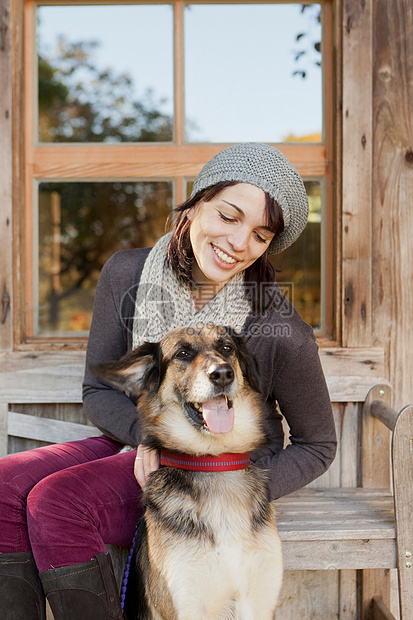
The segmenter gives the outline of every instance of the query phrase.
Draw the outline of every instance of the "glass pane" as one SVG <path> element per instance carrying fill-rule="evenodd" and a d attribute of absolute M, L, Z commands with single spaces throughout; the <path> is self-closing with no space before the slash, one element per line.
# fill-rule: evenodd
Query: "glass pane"
<path fill-rule="evenodd" d="M 170 5 L 148 5 L 40 6 L 37 11 L 38 78 L 38 137 L 41 142 L 107 142 L 172 141 L 173 93 L 173 11 Z"/>
<path fill-rule="evenodd" d="M 38 335 L 71 335 L 75 332 L 85 333 L 89 328 L 92 313 L 94 294 L 98 278 L 103 265 L 110 256 L 119 250 L 152 246 L 164 232 L 166 220 L 172 208 L 172 182 L 129 182 L 87 182 L 41 183 L 39 190 L 39 274 L 38 297 Z"/>
<path fill-rule="evenodd" d="M 271 261 L 278 271 L 277 280 L 283 291 L 289 298 L 304 320 L 315 328 L 322 328 L 321 261 L 321 240 L 322 196 L 321 185 L 319 181 L 304 181 L 309 199 L 310 209 L 309 221 L 303 233 L 294 244 L 281 253 L 272 257 Z"/>
<path fill-rule="evenodd" d="M 189 4 L 185 12 L 185 99 L 187 140 L 191 142 L 228 142 L 251 141 L 277 142 L 292 141 L 320 141 L 322 130 L 321 11 L 320 4 L 309 5 L 297 4 L 252 4 Z"/>

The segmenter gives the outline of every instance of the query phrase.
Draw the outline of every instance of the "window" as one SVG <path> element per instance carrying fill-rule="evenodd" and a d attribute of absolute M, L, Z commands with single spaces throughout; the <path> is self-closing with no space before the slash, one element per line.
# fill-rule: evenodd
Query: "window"
<path fill-rule="evenodd" d="M 116 4 L 53 2 L 27 2 L 25 11 L 26 165 L 26 233 L 25 340 L 31 342 L 78 341 L 86 338 L 92 311 L 94 288 L 101 268 L 109 256 L 119 249 L 152 245 L 164 230 L 165 221 L 173 206 L 183 201 L 194 178 L 207 160 L 230 143 L 259 140 L 279 147 L 302 174 L 310 198 L 311 219 L 303 236 L 292 248 L 273 258 L 281 285 L 285 283 L 300 314 L 322 333 L 331 334 L 332 324 L 332 217 L 332 29 L 331 2 L 301 4 L 283 3 L 191 2 L 177 1 Z"/>

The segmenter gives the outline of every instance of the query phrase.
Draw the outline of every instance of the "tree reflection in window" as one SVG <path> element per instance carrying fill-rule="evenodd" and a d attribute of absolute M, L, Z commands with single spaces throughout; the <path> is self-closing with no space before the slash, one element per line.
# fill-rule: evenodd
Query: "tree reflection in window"
<path fill-rule="evenodd" d="M 170 6 L 79 6 L 40 6 L 37 11 L 38 23 L 38 137 L 40 142 L 137 142 L 172 141 L 173 115 L 164 111 L 172 108 L 173 95 L 172 88 L 172 11 Z M 131 42 L 131 47 L 119 48 L 116 56 L 109 54 L 113 47 L 113 30 L 109 32 L 103 26 L 111 22 L 124 33 L 124 39 Z M 151 30 L 156 27 L 161 40 L 144 46 L 142 29 Z M 82 17 L 88 20 L 89 26 L 83 38 L 79 40 L 75 24 L 82 23 Z M 155 48 L 157 55 L 151 72 L 146 68 Z M 103 19 L 101 30 L 96 26 Z M 167 95 L 158 96 L 158 89 Z"/>
<path fill-rule="evenodd" d="M 166 221 L 172 206 L 172 182 L 139 182 L 129 181 L 125 182 L 109 182 L 41 183 L 39 194 L 39 303 L 38 334 L 45 335 L 88 330 L 93 307 L 93 297 L 100 271 L 108 258 L 118 250 L 152 246 L 164 232 Z"/>

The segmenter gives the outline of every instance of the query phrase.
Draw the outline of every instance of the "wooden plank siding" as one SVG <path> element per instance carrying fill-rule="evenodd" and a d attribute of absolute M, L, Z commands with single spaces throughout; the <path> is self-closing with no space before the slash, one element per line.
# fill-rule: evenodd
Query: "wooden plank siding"
<path fill-rule="evenodd" d="M 342 342 L 344 346 L 367 346 L 371 344 L 371 286 L 371 201 L 373 140 L 372 139 L 372 78 L 371 74 L 372 60 L 373 0 L 345 0 L 343 8 L 342 26 L 343 100 L 343 129 L 342 136 L 343 144 L 342 179 L 342 297 L 343 301 L 342 324 Z"/>
<path fill-rule="evenodd" d="M 373 84 L 373 103 L 371 113 L 373 125 L 372 244 L 372 323 L 375 344 L 384 346 L 386 362 L 385 374 L 394 389 L 394 408 L 398 409 L 405 404 L 413 402 L 413 343 L 412 316 L 413 282 L 412 268 L 413 260 L 413 245 L 411 241 L 413 226 L 413 7 L 411 0 L 376 0 L 374 5 L 373 26 L 374 33 L 372 74 Z M 397 593 L 397 581 L 393 580 L 393 588 L 390 592 L 392 603 L 391 609 L 395 617 L 399 617 L 394 603 Z"/>
<path fill-rule="evenodd" d="M 13 289 L 12 272 L 12 139 L 12 39 L 11 0 L 0 0 L 0 206 L 0 236 L 1 240 L 0 247 L 0 351 L 12 350 L 12 295 Z M 9 299 L 8 307 L 3 305 Z"/>
<path fill-rule="evenodd" d="M 372 115 L 374 122 L 373 219 L 373 317 L 375 342 L 386 349 L 386 374 L 394 388 L 396 409 L 413 401 L 413 340 L 412 319 L 413 277 L 412 273 L 413 257 L 412 233 L 413 229 L 413 5 L 411 0 L 377 0 L 375 6 L 374 27 L 374 62 L 373 66 L 374 96 Z"/>
<path fill-rule="evenodd" d="M 343 75 L 342 194 L 342 342 L 343 346 L 383 345 L 386 352 L 386 376 L 394 388 L 396 408 L 413 401 L 413 334 L 411 329 L 413 292 L 411 232 L 413 228 L 413 7 L 409 0 L 398 0 L 394 2 L 350 0 L 344 3 L 342 20 L 343 54 L 342 71 Z M 378 585 L 374 573 L 362 576 L 366 602 Z M 380 575 L 376 578 L 387 588 L 384 597 L 390 596 L 387 576 Z"/>
<path fill-rule="evenodd" d="M 13 54 L 12 93 L 12 104 L 13 108 L 12 127 L 13 210 L 13 295 L 12 299 L 13 321 L 13 347 L 17 346 L 24 341 L 26 309 L 25 300 L 21 293 L 22 286 L 25 278 L 23 273 L 25 261 L 26 248 L 23 242 L 25 226 L 25 199 L 24 164 L 24 140 L 25 130 L 23 120 L 24 107 L 26 102 L 24 86 L 24 4 L 25 0 L 12 0 L 12 50 Z"/>

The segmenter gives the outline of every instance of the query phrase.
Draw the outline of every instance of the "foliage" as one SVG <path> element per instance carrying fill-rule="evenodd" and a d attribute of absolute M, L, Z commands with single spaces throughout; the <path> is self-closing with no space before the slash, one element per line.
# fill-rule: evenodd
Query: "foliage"
<path fill-rule="evenodd" d="M 39 54 L 38 70 L 39 76 L 39 139 L 43 142 L 109 142 L 168 141 L 172 139 L 172 118 L 157 109 L 162 101 L 155 102 L 153 92 L 148 88 L 142 101 L 134 100 L 133 82 L 127 74 L 118 74 L 110 68 L 99 70 L 94 62 L 94 52 L 99 44 L 93 41 L 68 42 L 61 36 L 53 58 Z"/>
<path fill-rule="evenodd" d="M 309 71 L 311 66 L 321 67 L 321 41 L 315 41 L 310 39 L 310 34 L 307 32 L 301 32 L 296 35 L 296 43 L 300 43 L 300 48 L 294 50 L 294 59 L 301 67 L 293 72 L 293 75 L 305 79 Z M 319 25 L 321 22 L 321 10 L 319 5 L 303 4 L 301 6 L 301 13 L 308 13 L 311 19 L 315 20 Z"/>

